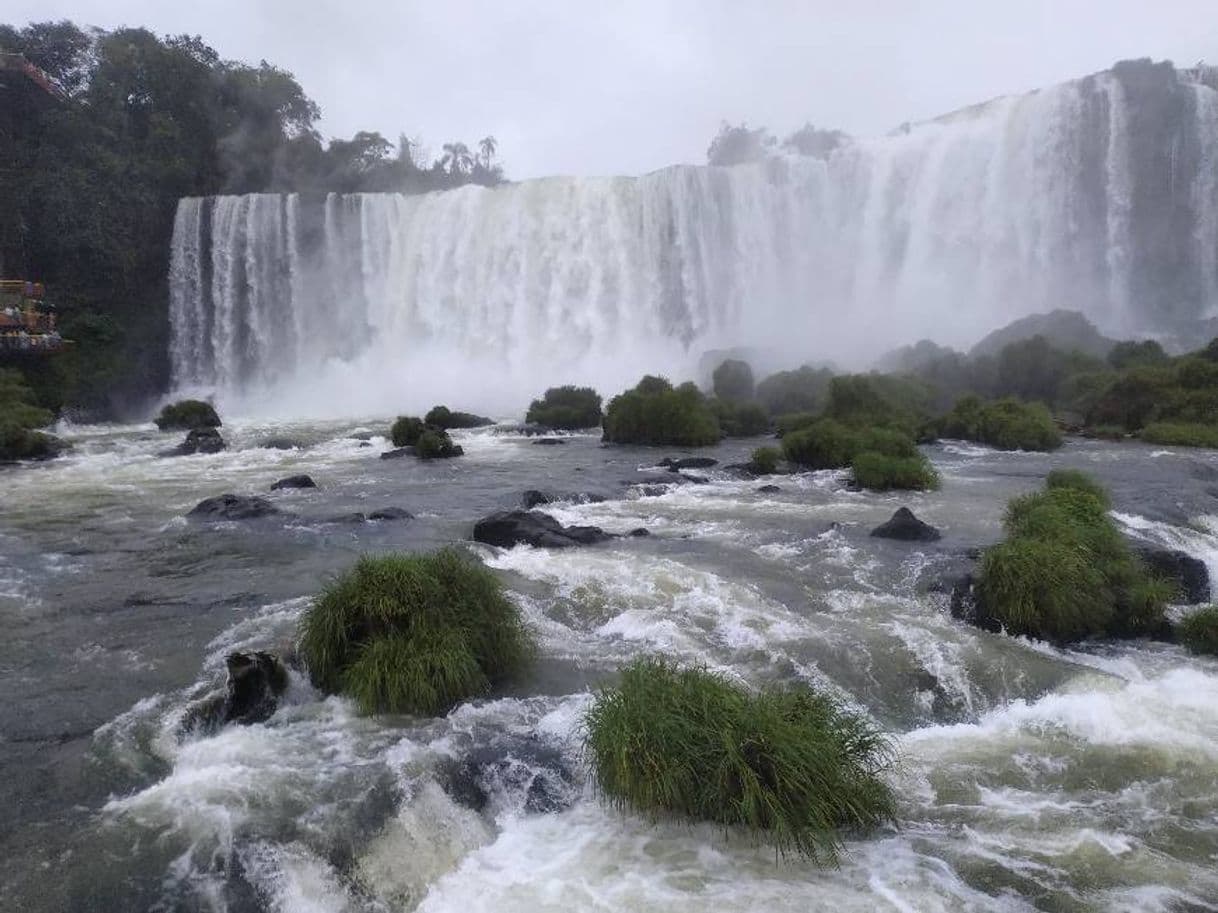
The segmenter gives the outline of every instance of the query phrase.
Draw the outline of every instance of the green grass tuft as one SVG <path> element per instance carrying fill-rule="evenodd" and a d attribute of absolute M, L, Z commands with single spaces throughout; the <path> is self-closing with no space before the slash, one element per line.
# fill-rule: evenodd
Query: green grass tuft
<path fill-rule="evenodd" d="M 782 451 L 775 447 L 766 446 L 755 449 L 752 453 L 748 466 L 751 471 L 759 475 L 769 475 L 775 473 L 782 456 Z"/>
<path fill-rule="evenodd" d="M 600 427 L 602 420 L 601 397 L 591 388 L 568 385 L 546 389 L 542 399 L 532 401 L 526 415 L 526 422 L 562 430 L 579 430 Z"/>
<path fill-rule="evenodd" d="M 693 384 L 687 383 L 674 388 L 664 377 L 646 376 L 634 388 L 614 397 L 607 406 L 604 419 L 604 440 L 611 443 L 685 446 L 690 447 L 711 445 L 719 442 L 722 436 L 719 424 L 704 396 Z"/>
<path fill-rule="evenodd" d="M 394 446 L 399 447 L 412 446 L 416 444 L 419 438 L 427 429 L 422 419 L 414 416 L 399 416 L 391 427 L 390 437 Z"/>
<path fill-rule="evenodd" d="M 415 453 L 421 459 L 433 459 L 454 457 L 463 455 L 463 449 L 454 444 L 447 432 L 433 428 L 428 428 L 419 435 L 415 443 Z"/>
<path fill-rule="evenodd" d="M 1199 423 L 1179 422 L 1158 422 L 1147 425 L 1139 433 L 1140 439 L 1149 443 L 1165 445 L 1218 449 L 1218 426 Z"/>
<path fill-rule="evenodd" d="M 821 863 L 834 862 L 841 847 L 843 829 L 866 830 L 895 820 L 896 799 L 880 775 L 895 762 L 894 747 L 871 723 L 805 686 L 751 692 L 706 669 L 682 667 L 664 659 L 643 658 L 626 667 L 617 686 L 601 690 L 586 717 L 586 745 L 600 791 L 616 806 L 656 818 L 665 815 L 740 827 L 775 846 L 783 854 L 796 853 Z"/>
<path fill-rule="evenodd" d="M 1191 653 L 1218 657 L 1218 606 L 1208 606 L 1189 615 L 1181 621 L 1178 627 L 1179 639 Z"/>
<path fill-rule="evenodd" d="M 301 621 L 300 648 L 314 683 L 325 692 L 351 695 L 365 713 L 382 712 L 438 714 L 519 674 L 527 666 L 536 648 L 516 605 L 503 594 L 501 584 L 491 571 L 453 549 L 428 554 L 365 556 L 349 571 L 337 578 L 317 597 Z"/>
<path fill-rule="evenodd" d="M 940 486 L 940 476 L 925 456 L 917 452 L 912 456 L 891 456 L 874 450 L 865 450 L 854 457 L 851 466 L 855 482 L 864 488 L 875 491 L 904 490 L 937 490 Z"/>
<path fill-rule="evenodd" d="M 203 401 L 187 399 L 170 404 L 163 407 L 155 422 L 159 430 L 165 431 L 176 430 L 190 430 L 219 427 L 223 424 L 212 404 Z"/>
<path fill-rule="evenodd" d="M 936 431 L 940 436 L 973 441 L 1006 450 L 1051 451 L 1061 447 L 1062 438 L 1054 423 L 1049 410 L 1040 402 L 1025 403 L 1013 398 L 1007 398 L 988 403 L 983 402 L 979 397 L 969 395 L 959 398 L 952 410 L 937 421 Z"/>
<path fill-rule="evenodd" d="M 798 430 L 789 432 L 782 437 L 782 448 L 787 459 L 800 466 L 814 470 L 843 468 L 848 465 L 859 448 L 860 433 L 832 419 L 825 418 Z"/>
<path fill-rule="evenodd" d="M 1078 490 L 1090 494 L 1095 498 L 1105 511 L 1109 509 L 1111 505 L 1107 491 L 1089 475 L 1082 471 L 1071 469 L 1057 469 L 1049 472 L 1046 478 L 1046 488 L 1051 490 L 1061 488 Z"/>

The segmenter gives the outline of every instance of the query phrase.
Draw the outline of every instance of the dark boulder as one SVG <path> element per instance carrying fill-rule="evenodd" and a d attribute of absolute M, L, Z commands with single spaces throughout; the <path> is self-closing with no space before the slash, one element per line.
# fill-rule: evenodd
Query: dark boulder
<path fill-rule="evenodd" d="M 1211 588 L 1207 566 L 1204 562 L 1181 551 L 1166 549 L 1145 545 L 1136 545 L 1135 549 L 1152 574 L 1164 577 L 1176 583 L 1179 593 L 1178 599 L 1186 604 L 1193 605 L 1210 602 Z"/>
<path fill-rule="evenodd" d="M 524 509 L 529 510 L 537 506 L 551 503 L 552 499 L 549 495 L 539 490 L 527 490 L 522 495 L 521 502 Z"/>
<path fill-rule="evenodd" d="M 304 449 L 305 445 L 299 441 L 290 438 L 276 437 L 272 437 L 262 441 L 258 446 L 264 449 L 285 450 Z"/>
<path fill-rule="evenodd" d="M 279 513 L 278 509 L 267 499 L 256 496 L 243 496 L 228 493 L 202 500 L 186 516 L 209 521 L 254 519 Z"/>
<path fill-rule="evenodd" d="M 631 530 L 625 535 L 630 538 L 639 538 L 650 537 L 651 533 L 648 529 L 640 527 Z"/>
<path fill-rule="evenodd" d="M 271 717 L 277 708 L 280 697 L 288 687 L 288 674 L 283 664 L 274 654 L 258 651 L 246 653 L 232 653 L 226 658 L 227 678 L 224 692 L 213 695 L 196 704 L 188 710 L 182 725 L 182 730 L 209 733 L 229 724 L 248 725 L 264 722 Z"/>
<path fill-rule="evenodd" d="M 316 488 L 317 486 L 314 480 L 308 474 L 298 474 L 281 479 L 272 484 L 271 490 Z"/>
<path fill-rule="evenodd" d="M 719 460 L 708 457 L 696 457 L 674 458 L 669 457 L 660 461 L 656 466 L 666 467 L 671 471 L 679 471 L 684 469 L 699 468 L 709 468 L 718 465 Z"/>
<path fill-rule="evenodd" d="M 191 455 L 199 453 L 210 454 L 221 452 L 227 449 L 227 445 L 217 429 L 210 427 L 189 430 L 182 444 L 164 454 L 173 456 L 184 455 Z"/>
<path fill-rule="evenodd" d="M 368 431 L 363 431 L 359 432 L 354 432 L 346 436 L 350 439 L 362 442 L 366 442 L 371 441 L 375 434 L 374 432 Z"/>
<path fill-rule="evenodd" d="M 414 456 L 416 453 L 414 446 L 405 446 L 380 453 L 380 459 L 395 459 L 407 456 Z"/>
<path fill-rule="evenodd" d="M 569 442 L 560 438 L 538 438 L 530 442 L 534 445 L 539 446 L 547 446 L 564 445 Z"/>
<path fill-rule="evenodd" d="M 328 518 L 322 522 L 333 524 L 351 524 L 353 525 L 365 523 L 368 518 L 363 512 L 352 512 L 347 514 L 335 515 Z"/>
<path fill-rule="evenodd" d="M 605 495 L 590 492 L 568 493 L 549 493 L 538 490 L 526 490 L 522 496 L 521 503 L 526 510 L 542 505 L 553 503 L 559 501 L 567 501 L 577 504 L 589 504 L 602 503 L 607 500 Z"/>
<path fill-rule="evenodd" d="M 487 745 L 476 747 L 461 759 L 441 766 L 438 773 L 441 786 L 458 803 L 479 812 L 484 812 L 492 802 L 529 813 L 547 813 L 565 810 L 572 805 L 579 792 L 576 778 L 569 763 L 558 748 L 534 736 L 504 736 Z"/>
<path fill-rule="evenodd" d="M 475 523 L 473 538 L 478 542 L 507 548 L 519 544 L 555 548 L 592 544 L 609 540 L 613 537 L 599 528 L 590 526 L 576 526 L 564 527 L 554 518 L 546 514 L 534 511 L 508 511 L 493 514 Z"/>
<path fill-rule="evenodd" d="M 870 536 L 905 541 L 919 541 L 924 542 L 935 541 L 941 538 L 941 533 L 934 527 L 920 520 L 906 507 L 901 507 L 893 515 L 890 520 L 872 530 Z"/>
<path fill-rule="evenodd" d="M 780 486 L 772 484 L 767 484 L 758 487 L 756 490 L 761 493 L 776 493 L 781 491 Z"/>
<path fill-rule="evenodd" d="M 391 506 L 376 510 L 368 514 L 369 521 L 392 521 L 413 519 L 413 514 L 406 510 L 399 507 Z"/>
<path fill-rule="evenodd" d="M 999 633 L 1002 629 L 1001 623 L 989 612 L 979 594 L 976 578 L 971 572 L 955 580 L 952 584 L 950 594 L 950 611 L 953 618 L 994 633 Z"/>

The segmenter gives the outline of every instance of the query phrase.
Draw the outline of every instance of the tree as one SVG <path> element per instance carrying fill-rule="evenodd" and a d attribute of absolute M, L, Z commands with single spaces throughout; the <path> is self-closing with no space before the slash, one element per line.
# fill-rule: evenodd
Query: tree
<path fill-rule="evenodd" d="M 473 168 L 474 160 L 467 146 L 462 142 L 445 143 L 442 147 L 443 153 L 439 162 L 442 168 L 446 169 L 448 174 L 454 176 L 466 174 Z"/>
<path fill-rule="evenodd" d="M 479 145 L 482 167 L 487 170 L 491 170 L 491 163 L 497 150 L 497 141 L 493 136 L 489 135 L 480 140 L 478 144 Z"/>
<path fill-rule="evenodd" d="M 808 123 L 783 140 L 783 148 L 800 155 L 822 159 L 828 159 L 832 152 L 849 141 L 848 135 L 838 130 L 819 129 Z"/>
<path fill-rule="evenodd" d="M 731 166 L 762 160 L 777 140 L 764 128 L 751 130 L 744 124 L 733 126 L 724 121 L 707 150 L 708 163 L 712 165 Z"/>
<path fill-rule="evenodd" d="M 753 399 L 754 389 L 754 378 L 752 370 L 747 362 L 736 359 L 729 359 L 722 362 L 714 371 L 712 375 L 714 394 L 721 399 L 731 401 L 746 401 Z"/>

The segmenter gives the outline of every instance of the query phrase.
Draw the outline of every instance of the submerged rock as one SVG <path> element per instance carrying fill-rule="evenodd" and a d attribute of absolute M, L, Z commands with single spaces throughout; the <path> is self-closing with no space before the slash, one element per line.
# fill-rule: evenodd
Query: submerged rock
<path fill-rule="evenodd" d="M 709 468 L 718 465 L 719 460 L 708 457 L 696 457 L 674 458 L 669 457 L 660 461 L 656 466 L 665 467 L 674 472 L 685 469 L 698 468 Z"/>
<path fill-rule="evenodd" d="M 597 527 L 589 526 L 573 526 L 565 527 L 552 517 L 541 512 L 516 510 L 495 513 L 475 523 L 473 537 L 475 541 L 506 548 L 519 544 L 527 544 L 538 547 L 556 548 L 590 544 L 606 541 L 614 537 Z"/>
<path fill-rule="evenodd" d="M 376 510 L 368 514 L 368 520 L 373 521 L 388 521 L 413 519 L 414 515 L 402 508 L 394 506 L 390 506 Z"/>
<path fill-rule="evenodd" d="M 278 509 L 267 499 L 256 496 L 243 496 L 228 493 L 203 500 L 186 515 L 190 517 L 203 520 L 241 520 L 259 518 L 279 513 Z"/>
<path fill-rule="evenodd" d="M 1167 578 L 1175 583 L 1179 591 L 1179 600 L 1190 605 L 1206 603 L 1210 601 L 1211 587 L 1207 566 L 1204 562 L 1181 551 L 1166 549 L 1144 545 L 1136 545 L 1135 550 L 1153 574 Z"/>
<path fill-rule="evenodd" d="M 198 453 L 210 454 L 221 452 L 227 449 L 227 445 L 217 429 L 210 427 L 204 427 L 190 430 L 187 434 L 182 444 L 163 454 L 168 456 L 191 455 Z"/>
<path fill-rule="evenodd" d="M 264 449 L 285 450 L 303 449 L 306 445 L 299 441 L 294 439 L 281 437 L 272 437 L 261 442 L 258 446 Z"/>
<path fill-rule="evenodd" d="M 941 538 L 941 534 L 939 530 L 919 519 L 906 507 L 900 507 L 888 521 L 872 530 L 870 536 L 905 541 L 935 541 Z"/>
<path fill-rule="evenodd" d="M 767 484 L 758 487 L 756 490 L 761 493 L 776 493 L 781 491 L 780 486 L 772 484 Z"/>
<path fill-rule="evenodd" d="M 361 512 L 352 512 L 346 514 L 334 515 L 322 521 L 330 524 L 361 524 L 367 521 L 367 516 Z"/>
<path fill-rule="evenodd" d="M 227 724 L 249 725 L 266 721 L 277 709 L 279 698 L 288 686 L 288 673 L 279 658 L 271 653 L 258 651 L 245 653 L 232 653 L 226 658 L 227 680 L 224 692 L 209 697 L 191 707 L 183 721 L 183 731 L 213 732 Z"/>
<path fill-rule="evenodd" d="M 559 749 L 533 736 L 517 737 L 504 736 L 488 745 L 474 748 L 463 758 L 440 768 L 439 775 L 441 785 L 454 801 L 480 813 L 493 802 L 529 813 L 549 813 L 565 810 L 573 804 L 579 789 L 572 768 Z"/>
<path fill-rule="evenodd" d="M 271 490 L 316 488 L 317 486 L 314 480 L 308 474 L 299 474 L 280 479 L 271 485 Z"/>
<path fill-rule="evenodd" d="M 539 446 L 547 446 L 564 445 L 568 443 L 567 440 L 559 438 L 539 438 L 530 442 L 532 445 Z"/>
<path fill-rule="evenodd" d="M 549 493 L 538 490 L 526 490 L 522 495 L 521 502 L 526 511 L 537 506 L 553 503 L 559 501 L 568 501 L 578 504 L 589 504 L 602 503 L 607 500 L 606 495 L 590 492 L 568 493 Z"/>
<path fill-rule="evenodd" d="M 414 456 L 416 452 L 414 446 L 405 446 L 380 453 L 380 459 L 395 459 L 407 456 Z"/>
<path fill-rule="evenodd" d="M 521 502 L 524 509 L 529 510 L 537 506 L 551 503 L 552 499 L 551 496 L 539 490 L 527 490 L 522 495 Z"/>

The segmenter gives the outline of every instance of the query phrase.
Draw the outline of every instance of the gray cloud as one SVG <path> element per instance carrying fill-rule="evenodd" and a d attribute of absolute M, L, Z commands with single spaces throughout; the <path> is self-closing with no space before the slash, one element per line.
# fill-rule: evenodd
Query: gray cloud
<path fill-rule="evenodd" d="M 703 162 L 707 142 L 723 118 L 786 132 L 807 121 L 866 136 L 998 95 L 1027 90 L 1104 68 L 1119 58 L 1149 56 L 1190 64 L 1200 59 L 1218 60 L 1218 21 L 1213 0 L 1115 0 L 994 3 L 958 0 L 912 4 L 895 0 L 745 3 L 716 0 L 601 4 L 520 0 L 508 3 L 254 0 L 166 3 L 151 0 L 9 0 L 1 18 L 13 23 L 61 17 L 107 28 L 141 24 L 159 33 L 199 33 L 225 57 L 253 61 L 266 59 L 292 71 L 323 110 L 322 133 L 344 137 L 361 128 L 422 137 L 433 150 L 450 137 L 472 142 L 489 132 L 498 137 L 509 175 L 640 173 L 680 161 Z"/>

